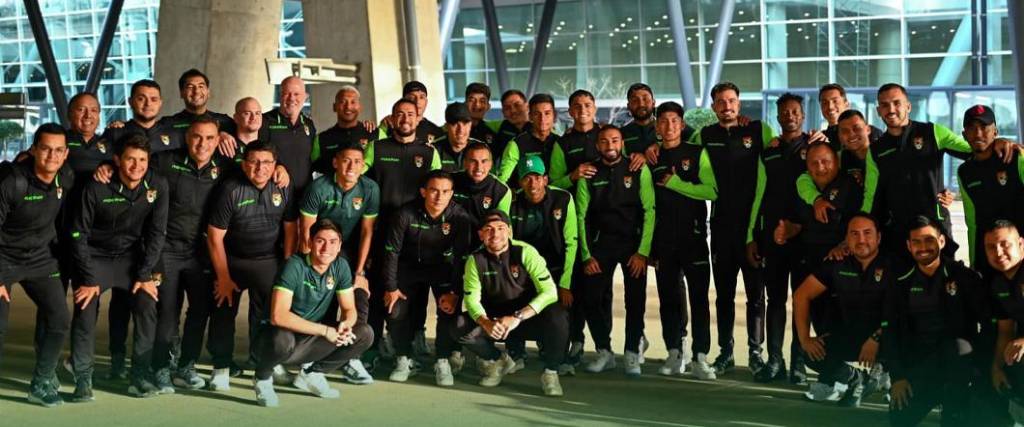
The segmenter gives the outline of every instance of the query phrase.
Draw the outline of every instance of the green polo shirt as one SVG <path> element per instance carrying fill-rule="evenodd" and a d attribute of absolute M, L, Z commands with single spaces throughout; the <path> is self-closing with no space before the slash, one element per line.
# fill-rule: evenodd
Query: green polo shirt
<path fill-rule="evenodd" d="M 334 176 L 325 175 L 314 180 L 307 191 L 300 206 L 300 211 L 305 217 L 327 218 L 338 224 L 341 228 L 343 240 L 355 235 L 355 231 L 362 218 L 374 218 L 379 214 L 380 192 L 378 184 L 369 178 L 361 176 L 355 186 L 346 192 L 338 185 Z"/>
<path fill-rule="evenodd" d="M 306 255 L 295 254 L 288 259 L 278 275 L 273 288 L 277 291 L 288 292 L 292 294 L 291 312 L 309 321 L 318 322 L 324 317 L 335 295 L 347 292 L 351 292 L 353 283 L 352 276 L 347 260 L 340 256 L 332 263 L 326 272 L 322 275 L 315 271 L 312 266 L 310 257 Z"/>

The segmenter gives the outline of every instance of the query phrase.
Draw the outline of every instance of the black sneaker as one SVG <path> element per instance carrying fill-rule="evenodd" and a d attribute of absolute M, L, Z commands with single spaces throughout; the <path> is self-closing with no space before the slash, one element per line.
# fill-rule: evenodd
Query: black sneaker
<path fill-rule="evenodd" d="M 128 372 L 126 366 L 126 362 L 125 355 L 120 353 L 116 353 L 111 355 L 110 371 L 108 373 L 107 380 L 124 380 L 128 378 Z"/>
<path fill-rule="evenodd" d="M 751 372 L 755 377 L 765 368 L 766 364 L 759 354 L 753 352 L 749 354 L 749 359 L 748 366 Z"/>
<path fill-rule="evenodd" d="M 47 379 L 38 379 L 34 378 L 31 383 L 27 400 L 32 403 L 38 404 L 48 408 L 56 407 L 64 403 L 58 392 L 58 388 L 54 385 L 54 381 Z"/>
<path fill-rule="evenodd" d="M 782 360 L 770 358 L 769 359 L 768 363 L 758 371 L 754 376 L 755 382 L 762 383 L 768 383 L 778 379 L 785 378 L 786 373 L 785 368 L 785 362 Z"/>
<path fill-rule="evenodd" d="M 172 380 L 173 385 L 179 387 L 191 390 L 196 390 L 205 387 L 206 383 L 197 373 L 194 366 L 190 364 L 177 370 Z"/>
<path fill-rule="evenodd" d="M 91 376 L 83 375 L 77 375 L 76 387 L 72 395 L 71 401 L 77 403 L 91 402 L 95 400 L 93 395 L 92 386 L 92 381 Z"/>
<path fill-rule="evenodd" d="M 721 353 L 715 360 L 712 364 L 712 368 L 715 372 L 716 375 L 721 375 L 732 370 L 735 366 L 734 356 L 730 353 Z"/>
<path fill-rule="evenodd" d="M 791 365 L 789 373 L 789 380 L 790 384 L 797 385 L 806 385 L 808 376 L 807 377 L 806 367 L 804 363 L 794 361 Z"/>
<path fill-rule="evenodd" d="M 849 381 L 847 390 L 842 397 L 837 403 L 838 406 L 843 407 L 849 407 L 854 408 L 859 407 L 863 395 L 865 379 L 865 374 L 858 370 L 855 370 L 853 376 Z"/>
<path fill-rule="evenodd" d="M 243 368 L 233 361 L 231 361 L 229 365 L 229 377 L 234 378 L 241 376 L 244 372 Z"/>
<path fill-rule="evenodd" d="M 131 379 L 128 391 L 131 395 L 141 398 L 146 398 L 155 396 L 159 393 L 159 389 L 149 380 L 140 376 L 133 375 Z"/>
<path fill-rule="evenodd" d="M 174 394 L 175 392 L 174 384 L 172 382 L 170 368 L 163 368 L 156 371 L 153 378 L 153 384 L 157 389 L 159 394 Z"/>

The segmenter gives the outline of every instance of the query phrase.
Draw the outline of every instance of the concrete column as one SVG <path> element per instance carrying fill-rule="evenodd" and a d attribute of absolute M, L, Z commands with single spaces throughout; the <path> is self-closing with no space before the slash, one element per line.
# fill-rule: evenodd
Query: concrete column
<path fill-rule="evenodd" d="M 241 97 L 252 96 L 257 98 L 265 110 L 269 110 L 274 98 L 274 86 L 268 82 L 265 59 L 277 57 L 279 42 L 283 0 L 250 0 L 242 2 L 231 0 L 161 0 L 155 66 L 155 78 L 163 89 L 164 114 L 172 114 L 182 109 L 183 105 L 178 94 L 177 81 L 181 73 L 190 68 L 198 68 L 210 77 L 210 110 L 231 114 L 235 103 Z"/>
<path fill-rule="evenodd" d="M 768 25 L 765 32 L 768 38 L 765 43 L 767 57 L 773 59 L 788 58 L 788 40 L 786 33 L 788 29 L 786 24 Z M 789 79 L 788 64 L 783 62 L 767 62 L 768 89 L 789 88 Z M 765 19 L 769 21 L 786 21 L 786 6 L 774 3 L 766 5 Z M 804 34 L 791 34 L 790 37 L 798 37 Z"/>
<path fill-rule="evenodd" d="M 307 56 L 311 58 L 329 58 L 338 63 L 358 64 L 360 68 L 358 88 L 361 94 L 363 118 L 377 120 L 390 113 L 390 107 L 400 96 L 408 65 L 405 56 L 402 11 L 402 0 L 303 0 L 304 25 Z M 421 79 L 428 89 L 430 99 L 426 116 L 437 124 L 442 121 L 446 101 L 440 42 L 437 2 L 430 0 L 416 0 L 418 35 Z M 337 84 L 320 84 L 310 86 L 310 99 L 314 120 L 322 130 L 337 122 L 332 107 L 335 92 L 342 86 Z"/>

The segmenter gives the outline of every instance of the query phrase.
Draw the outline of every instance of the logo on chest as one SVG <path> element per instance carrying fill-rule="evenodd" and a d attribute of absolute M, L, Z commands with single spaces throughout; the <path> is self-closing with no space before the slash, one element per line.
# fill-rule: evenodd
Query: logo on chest
<path fill-rule="evenodd" d="M 146 198 L 149 203 L 153 203 L 156 199 L 158 194 L 156 189 L 148 189 L 146 193 Z"/>
<path fill-rule="evenodd" d="M 210 173 L 212 179 L 217 179 L 219 175 L 219 168 L 215 166 L 211 168 Z"/>
<path fill-rule="evenodd" d="M 423 156 L 419 155 L 415 155 L 417 156 L 414 156 L 414 163 L 417 168 L 421 168 L 423 166 L 424 160 Z"/>
<path fill-rule="evenodd" d="M 876 268 L 874 275 L 874 278 L 876 282 L 880 283 L 883 277 L 884 271 L 884 269 L 880 268 Z"/>
<path fill-rule="evenodd" d="M 753 140 L 751 136 L 743 136 L 742 139 L 742 143 L 744 147 L 744 148 L 749 149 L 751 148 L 753 144 Z"/>
<path fill-rule="evenodd" d="M 482 207 L 485 209 L 489 209 L 491 205 L 493 199 L 489 196 L 484 196 L 482 200 Z"/>
<path fill-rule="evenodd" d="M 168 135 L 164 134 L 159 136 L 162 144 L 166 146 L 168 146 L 170 142 L 170 138 Z"/>
<path fill-rule="evenodd" d="M 96 143 L 97 150 L 104 154 L 107 152 L 107 148 L 106 144 L 102 141 L 100 141 Z"/>
<path fill-rule="evenodd" d="M 306 136 L 310 136 L 310 130 L 309 126 L 304 124 L 303 127 L 304 133 Z"/>
<path fill-rule="evenodd" d="M 511 265 L 510 270 L 511 274 L 514 279 L 519 279 L 521 273 L 521 269 L 519 265 Z"/>
<path fill-rule="evenodd" d="M 364 148 L 366 147 L 368 143 L 368 139 L 366 138 L 361 138 L 359 141 L 359 145 Z"/>
<path fill-rule="evenodd" d="M 958 291 L 958 287 L 956 282 L 954 281 L 950 281 L 945 284 L 945 289 L 948 295 L 952 296 L 956 296 Z"/>
<path fill-rule="evenodd" d="M 923 149 L 924 141 L 923 137 L 917 136 L 915 136 L 912 141 L 914 148 L 918 150 L 922 150 Z"/>
<path fill-rule="evenodd" d="M 283 194 L 274 192 L 272 195 L 272 202 L 275 207 L 279 207 L 283 202 Z"/>
<path fill-rule="evenodd" d="M 334 277 L 329 275 L 326 279 L 326 286 L 328 290 L 332 290 L 335 286 L 336 282 Z"/>
<path fill-rule="evenodd" d="M 450 234 L 451 232 L 451 224 L 447 222 L 445 222 L 441 224 L 441 228 L 442 234 L 446 236 Z"/>
<path fill-rule="evenodd" d="M 623 176 L 623 181 L 624 187 L 628 189 L 632 187 L 633 183 L 633 177 L 631 176 L 625 176 L 624 178 Z"/>
<path fill-rule="evenodd" d="M 838 196 L 839 192 L 839 189 L 835 188 L 834 188 L 830 190 L 828 197 L 830 201 L 834 201 Z"/>
<path fill-rule="evenodd" d="M 1006 171 L 997 171 L 996 175 L 997 179 L 998 182 L 1000 186 L 1005 186 L 1008 182 L 1008 177 Z"/>
<path fill-rule="evenodd" d="M 63 188 L 61 187 L 57 187 L 56 190 L 56 197 L 58 200 L 62 199 L 63 192 Z"/>
<path fill-rule="evenodd" d="M 553 210 L 553 217 L 557 220 L 561 220 L 563 215 L 563 212 L 561 208 L 557 208 Z"/>
<path fill-rule="evenodd" d="M 352 205 L 353 209 L 358 210 L 360 210 L 362 206 L 363 202 L 363 198 L 361 197 L 353 197 L 352 201 Z"/>
<path fill-rule="evenodd" d="M 804 148 L 800 150 L 800 156 L 802 160 L 806 161 L 807 157 L 807 150 L 808 149 Z"/>
<path fill-rule="evenodd" d="M 681 167 L 683 171 L 688 171 L 690 170 L 692 161 L 688 158 L 685 158 L 681 160 Z"/>

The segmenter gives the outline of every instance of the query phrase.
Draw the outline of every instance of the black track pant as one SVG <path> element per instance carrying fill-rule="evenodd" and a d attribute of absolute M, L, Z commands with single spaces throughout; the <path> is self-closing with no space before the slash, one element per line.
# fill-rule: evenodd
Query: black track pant
<path fill-rule="evenodd" d="M 913 392 L 909 400 L 909 405 L 899 410 L 890 404 L 889 418 L 892 425 L 898 427 L 919 425 L 932 409 L 942 405 L 941 419 L 941 426 L 970 426 L 977 425 L 975 420 L 970 419 L 970 368 L 966 357 L 946 356 L 947 363 L 938 362 L 939 357 L 934 355 L 924 360 L 915 362 L 915 366 L 911 367 L 907 377 Z"/>
<path fill-rule="evenodd" d="M 214 369 L 229 368 L 234 350 L 235 321 L 238 311 L 241 291 L 249 290 L 249 310 L 248 314 L 250 358 L 257 360 L 258 347 L 255 343 L 261 323 L 269 317 L 270 294 L 278 269 L 278 260 L 274 257 L 255 259 L 234 258 L 229 255 L 228 260 L 229 274 L 240 290 L 233 295 L 232 304 L 225 303 L 212 309 L 208 348 L 213 358 Z"/>
<path fill-rule="evenodd" d="M 585 275 L 583 281 L 584 309 L 593 340 L 597 349 L 611 350 L 613 283 L 613 277 L 616 266 L 621 266 L 623 273 L 625 293 L 626 319 L 625 351 L 639 352 L 640 344 L 644 329 L 644 316 L 646 305 L 646 271 L 638 278 L 631 277 L 627 261 L 632 254 L 624 255 L 600 255 L 592 253 L 592 257 L 598 260 L 602 272 L 591 276 Z"/>
<path fill-rule="evenodd" d="M 108 323 L 109 333 L 108 350 L 111 355 L 123 355 L 127 354 L 127 342 L 131 320 L 133 299 L 130 289 L 111 288 L 111 297 L 108 308 Z"/>
<path fill-rule="evenodd" d="M 552 303 L 535 316 L 524 321 L 510 333 L 508 339 L 538 341 L 545 350 L 543 356 L 546 369 L 557 370 L 564 358 L 568 341 L 568 313 L 557 303 Z M 494 340 L 465 312 L 464 314 L 443 319 L 444 325 L 447 335 L 483 359 L 492 361 L 500 358 L 501 353 L 496 346 Z"/>
<path fill-rule="evenodd" d="M 783 360 L 783 347 L 787 325 L 787 303 L 790 290 L 794 292 L 807 275 L 803 262 L 804 257 L 800 247 L 793 244 L 778 246 L 771 242 L 760 246 L 768 250 L 763 252 L 765 266 L 764 271 L 767 299 L 766 321 L 767 337 L 767 351 L 770 359 L 779 361 Z M 791 356 L 795 362 L 804 361 L 802 350 L 796 337 L 795 323 L 789 323 L 793 338 L 790 349 Z"/>
<path fill-rule="evenodd" d="M 92 375 L 94 369 L 95 331 L 99 310 L 99 300 L 102 293 L 109 289 L 121 289 L 127 291 L 131 298 L 131 310 L 134 323 L 132 361 L 132 373 L 136 376 L 148 374 L 153 356 L 153 349 L 157 320 L 157 302 L 143 290 L 131 295 L 133 262 L 129 257 L 114 259 L 94 256 L 92 261 L 96 271 L 100 289 L 100 296 L 94 297 L 84 309 L 79 304 L 75 304 L 72 325 L 71 348 L 73 365 L 75 373 L 79 377 Z M 116 319 L 107 319 L 112 323 Z"/>
<path fill-rule="evenodd" d="M 356 339 L 353 344 L 342 346 L 337 346 L 322 337 L 302 334 L 276 327 L 268 326 L 262 329 L 259 338 L 260 356 L 254 376 L 260 380 L 270 379 L 275 365 L 293 365 L 313 363 L 307 372 L 331 373 L 352 359 L 358 358 L 370 345 L 374 339 L 369 325 L 357 323 L 353 328 Z"/>
<path fill-rule="evenodd" d="M 436 299 L 446 291 L 442 291 L 439 285 L 446 283 L 450 277 L 446 268 L 428 269 L 410 268 L 399 266 L 398 276 L 399 290 L 405 295 L 407 299 L 397 301 L 388 315 L 387 320 L 387 329 L 397 356 L 412 356 L 412 343 L 414 335 L 422 326 L 415 314 L 419 311 L 426 311 L 427 299 L 432 288 Z M 435 343 L 437 358 L 446 358 L 450 356 L 455 347 L 449 335 L 444 333 L 440 323 L 442 318 L 453 316 L 442 312 L 438 307 L 437 314 L 439 320 L 436 325 L 435 335 L 437 339 Z M 461 302 L 455 306 L 461 306 Z"/>
<path fill-rule="evenodd" d="M 213 285 L 214 277 L 210 267 L 193 253 L 172 253 L 164 252 L 163 257 L 163 278 L 159 291 L 157 335 L 154 346 L 154 369 L 177 368 L 169 365 L 175 341 L 179 334 L 179 321 L 183 298 L 187 297 L 188 305 L 183 332 L 181 336 L 181 355 L 179 361 L 181 367 L 193 365 L 200 356 L 213 301 Z"/>
<path fill-rule="evenodd" d="M 751 266 L 746 259 L 745 244 L 741 238 L 729 237 L 735 235 L 735 231 L 727 230 L 718 233 L 712 229 L 711 247 L 713 275 L 717 297 L 716 302 L 718 337 L 719 345 L 723 354 L 732 354 L 734 345 L 733 330 L 735 319 L 735 299 L 738 273 L 742 272 L 747 301 L 746 311 L 748 346 L 751 352 L 760 354 L 765 332 L 764 324 L 765 312 L 765 288 L 762 277 L 763 273 L 760 267 Z"/>
<path fill-rule="evenodd" d="M 819 374 L 818 382 L 830 385 L 834 382 L 849 383 L 855 373 L 854 368 L 845 362 L 858 360 L 861 347 L 869 335 L 861 333 L 851 333 L 841 329 L 837 329 L 822 337 L 826 353 L 823 360 L 816 361 L 807 359 L 805 364 Z"/>
<path fill-rule="evenodd" d="M 710 313 L 709 292 L 711 271 L 705 242 L 698 242 L 706 248 L 701 252 L 694 246 L 676 251 L 658 251 L 665 256 L 659 256 L 656 271 L 657 286 L 659 298 L 659 309 L 662 327 L 663 338 L 667 349 L 674 349 L 682 351 L 682 339 L 687 336 L 687 326 L 690 318 L 687 313 L 688 299 L 693 321 L 693 340 L 691 347 L 693 354 L 703 353 L 707 354 L 710 350 Z M 693 256 L 694 252 L 698 253 L 703 252 L 702 256 Z"/>
<path fill-rule="evenodd" d="M 20 283 L 26 294 L 37 305 L 37 319 L 43 319 L 36 322 L 36 363 L 33 374 L 33 379 L 47 379 L 53 376 L 64 342 L 68 334 L 70 316 L 66 303 L 66 294 L 58 274 L 51 274 L 56 272 L 55 267 L 48 270 L 26 271 L 22 273 L 5 274 L 5 286 L 10 295 L 15 283 Z M 1 355 L 9 318 L 10 302 L 0 299 L 0 353 Z"/>

